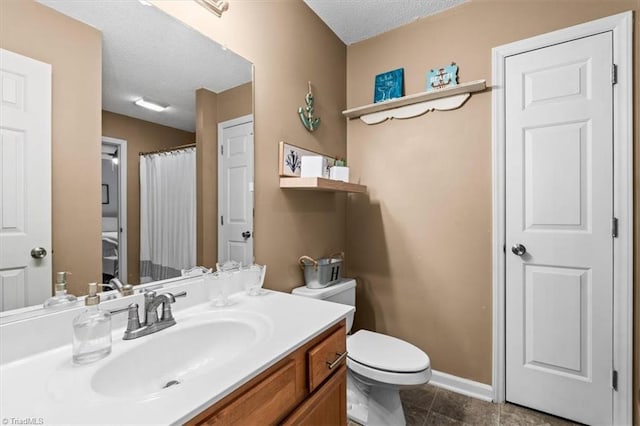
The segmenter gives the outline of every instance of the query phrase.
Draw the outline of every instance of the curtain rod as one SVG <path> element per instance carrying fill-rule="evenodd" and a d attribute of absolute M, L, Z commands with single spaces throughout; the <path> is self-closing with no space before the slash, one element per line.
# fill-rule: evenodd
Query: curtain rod
<path fill-rule="evenodd" d="M 196 147 L 196 143 L 191 143 L 193 144 L 188 144 L 177 146 L 172 147 L 158 150 L 146 152 L 139 152 L 140 156 L 144 155 L 148 155 L 167 152 L 176 151 L 191 148 Z"/>

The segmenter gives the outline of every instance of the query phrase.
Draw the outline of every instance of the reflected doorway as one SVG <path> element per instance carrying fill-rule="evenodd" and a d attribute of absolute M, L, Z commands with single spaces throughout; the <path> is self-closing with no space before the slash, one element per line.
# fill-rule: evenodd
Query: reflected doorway
<path fill-rule="evenodd" d="M 101 186 L 102 196 L 102 282 L 107 283 L 113 278 L 119 278 L 123 283 L 127 283 L 127 250 L 126 191 L 127 175 L 126 140 L 102 137 L 102 182 Z"/>
<path fill-rule="evenodd" d="M 244 265 L 251 265 L 254 260 L 253 237 L 254 205 L 254 152 L 253 129 L 253 114 L 218 123 L 218 150 L 220 154 L 218 162 L 218 209 L 220 217 L 218 224 L 218 263 L 222 264 L 228 261 L 239 262 Z"/>

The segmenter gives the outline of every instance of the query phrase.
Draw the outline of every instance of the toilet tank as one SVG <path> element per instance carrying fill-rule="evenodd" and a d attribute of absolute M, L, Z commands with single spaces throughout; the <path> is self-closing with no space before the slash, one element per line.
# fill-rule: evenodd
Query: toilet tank
<path fill-rule="evenodd" d="M 344 278 L 338 283 L 321 289 L 312 289 L 305 286 L 297 287 L 292 290 L 292 294 L 299 296 L 323 300 L 331 302 L 343 304 L 355 307 L 356 282 L 354 279 Z M 347 333 L 349 333 L 352 327 L 355 311 L 347 315 Z"/>

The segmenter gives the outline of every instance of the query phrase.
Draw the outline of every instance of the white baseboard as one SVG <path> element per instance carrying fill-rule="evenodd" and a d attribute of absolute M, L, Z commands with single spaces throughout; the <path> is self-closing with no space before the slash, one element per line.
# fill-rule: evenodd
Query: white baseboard
<path fill-rule="evenodd" d="M 492 386 L 438 371 L 432 369 L 432 376 L 429 382 L 429 384 L 458 393 L 471 397 L 486 401 L 492 402 L 493 398 L 493 390 Z"/>

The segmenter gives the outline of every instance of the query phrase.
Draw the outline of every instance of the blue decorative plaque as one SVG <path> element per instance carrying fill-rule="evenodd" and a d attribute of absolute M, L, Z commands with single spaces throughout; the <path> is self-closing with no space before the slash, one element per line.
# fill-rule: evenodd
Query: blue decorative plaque
<path fill-rule="evenodd" d="M 400 68 L 395 70 L 379 74 L 375 78 L 374 99 L 374 103 L 382 102 L 401 97 L 404 95 L 404 68 Z"/>
<path fill-rule="evenodd" d="M 458 67 L 454 62 L 451 65 L 436 69 L 430 70 L 427 74 L 427 78 L 426 91 L 431 91 L 457 85 L 458 83 Z"/>

